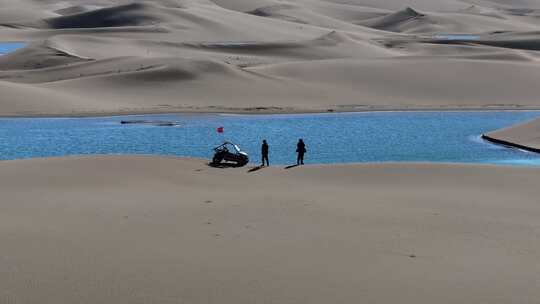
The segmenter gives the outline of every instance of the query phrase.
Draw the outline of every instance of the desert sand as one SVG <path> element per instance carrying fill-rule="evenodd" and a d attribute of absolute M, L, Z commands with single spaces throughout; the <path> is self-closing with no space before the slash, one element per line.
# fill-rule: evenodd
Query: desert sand
<path fill-rule="evenodd" d="M 30 43 L 27 47 L 0 58 L 0 115 L 94 115 L 118 113 L 192 112 L 298 112 L 429 109 L 515 109 L 540 108 L 540 75 L 539 4 L 532 0 L 513 1 L 509 4 L 494 0 L 412 0 L 406 1 L 382 0 L 167 0 L 145 1 L 119 0 L 0 0 L 0 41 L 22 41 Z M 442 34 L 473 34 L 475 39 L 448 40 Z"/>
<path fill-rule="evenodd" d="M 500 130 L 499 130 L 485 134 L 489 139 L 494 139 L 495 141 L 499 141 L 504 144 L 511 145 L 525 149 L 533 151 L 540 152 L 540 119 L 535 119 L 535 120 Z"/>
<path fill-rule="evenodd" d="M 306 166 L 289 169 L 272 167 L 248 173 L 247 168 L 231 169 L 209 168 L 203 160 L 125 156 L 121 157 L 80 157 L 6 161 L 0 162 L 0 188 L 2 195 L 0 206 L 0 303 L 360 303 L 535 303 L 540 296 L 540 227 L 537 220 L 540 215 L 538 178 L 540 169 L 467 165 L 389 164 Z"/>
<path fill-rule="evenodd" d="M 384 164 L 308 166 L 292 168 L 271 167 L 249 173 L 247 168 L 211 169 L 203 160 L 131 156 L 97 156 L 0 161 L 0 303 L 231 303 L 536 303 L 540 297 L 540 245 L 538 168 L 432 164 Z M 256 113 L 430 109 L 540 109 L 540 6 L 537 0 L 407 0 L 167 0 L 144 1 L 112 0 L 0 0 L 0 41 L 28 41 L 27 47 L 0 57 L 0 116 L 79 115 L 174 112 L 239 112 Z M 493 135 L 536 146 L 538 121 L 504 131 Z M 450 40 L 443 34 L 471 34 Z"/>

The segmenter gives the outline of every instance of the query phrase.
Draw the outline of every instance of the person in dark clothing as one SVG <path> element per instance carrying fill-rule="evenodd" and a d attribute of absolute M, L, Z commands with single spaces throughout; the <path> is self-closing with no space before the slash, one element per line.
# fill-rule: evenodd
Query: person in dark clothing
<path fill-rule="evenodd" d="M 298 144 L 297 142 L 297 147 L 296 151 L 298 155 L 297 158 L 297 165 L 304 165 L 304 155 L 307 151 L 303 139 L 299 139 Z"/>
<path fill-rule="evenodd" d="M 261 148 L 262 159 L 262 163 L 261 167 L 264 167 L 266 161 L 266 165 L 269 166 L 269 148 L 268 144 L 266 140 L 263 140 L 263 142 Z"/>

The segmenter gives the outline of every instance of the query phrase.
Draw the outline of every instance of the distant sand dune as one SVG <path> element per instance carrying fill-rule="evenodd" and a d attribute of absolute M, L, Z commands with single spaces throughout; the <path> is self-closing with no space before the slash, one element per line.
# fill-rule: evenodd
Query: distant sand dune
<path fill-rule="evenodd" d="M 47 43 L 36 43 L 30 46 L 29 46 L 10 54 L 0 57 L 0 71 L 7 70 L 34 70 L 52 67 L 62 65 L 68 65 L 80 62 L 86 62 L 88 59 L 81 58 L 55 48 Z"/>
<path fill-rule="evenodd" d="M 45 20 L 44 24 L 48 27 L 55 29 L 78 28 L 89 28 L 112 27 L 146 25 L 154 22 L 158 22 L 159 19 L 145 12 L 151 10 L 148 4 L 135 3 L 131 4 L 94 10 Z"/>
<path fill-rule="evenodd" d="M 0 80 L 3 84 L 4 107 L 0 107 L 0 114 L 33 113 L 42 108 L 48 114 L 122 113 L 168 111 L 233 111 L 249 112 L 253 109 L 265 109 L 269 112 L 404 109 L 540 108 L 536 80 L 540 69 L 540 12 L 535 3 L 525 0 L 511 4 L 501 1 L 480 0 L 467 3 L 456 1 L 411 0 L 406 3 L 396 0 L 301 0 L 289 1 L 265 0 L 164 0 L 131 2 L 122 0 L 18 1 L 15 12 L 12 0 L 0 0 L 0 41 L 29 41 L 28 47 L 0 58 Z M 30 88 L 32 93 L 44 90 L 44 100 L 52 92 L 59 96 L 69 96 L 69 102 L 59 101 L 42 102 L 30 99 L 11 107 L 20 97 L 15 96 L 15 83 Z M 471 35 L 470 39 L 446 39 L 444 34 Z M 5 8 L 19 17 L 13 18 L 3 13 Z"/>

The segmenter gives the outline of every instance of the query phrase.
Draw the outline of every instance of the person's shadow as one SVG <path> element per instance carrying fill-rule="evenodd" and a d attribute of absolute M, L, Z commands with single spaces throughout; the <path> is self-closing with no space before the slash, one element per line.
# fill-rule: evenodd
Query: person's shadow
<path fill-rule="evenodd" d="M 248 170 L 247 172 L 250 173 L 255 172 L 262 169 L 263 168 L 265 167 L 263 166 L 258 166 L 254 167 Z"/>
<path fill-rule="evenodd" d="M 293 164 L 295 165 L 290 165 L 284 168 L 285 169 L 290 169 L 300 166 L 297 164 Z"/>

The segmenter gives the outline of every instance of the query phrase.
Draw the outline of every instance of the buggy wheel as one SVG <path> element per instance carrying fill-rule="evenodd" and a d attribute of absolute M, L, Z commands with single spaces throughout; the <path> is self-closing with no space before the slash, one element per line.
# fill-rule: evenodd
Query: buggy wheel
<path fill-rule="evenodd" d="M 248 161 L 249 163 L 248 159 L 244 158 L 240 159 L 237 163 L 237 166 L 240 167 L 247 165 Z"/>
<path fill-rule="evenodd" d="M 212 163 L 218 165 L 216 164 L 220 164 L 223 159 L 223 156 L 218 154 L 214 155 L 212 162 Z"/>

